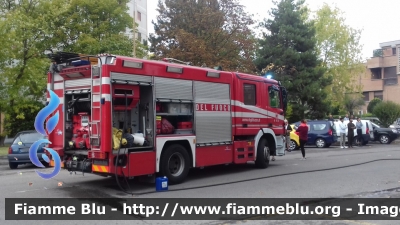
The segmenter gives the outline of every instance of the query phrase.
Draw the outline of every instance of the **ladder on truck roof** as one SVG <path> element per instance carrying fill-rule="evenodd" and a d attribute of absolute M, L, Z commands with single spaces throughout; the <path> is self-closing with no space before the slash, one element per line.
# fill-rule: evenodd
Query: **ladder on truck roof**
<path fill-rule="evenodd" d="M 102 84 L 101 74 L 100 72 L 96 78 L 94 75 L 94 70 L 92 67 L 91 72 L 91 121 L 88 123 L 90 124 L 89 135 L 90 140 L 91 150 L 99 151 L 100 149 L 100 137 L 101 127 L 100 123 L 102 114 L 101 106 Z M 98 84 L 98 88 L 94 85 L 95 82 L 99 83 Z"/>

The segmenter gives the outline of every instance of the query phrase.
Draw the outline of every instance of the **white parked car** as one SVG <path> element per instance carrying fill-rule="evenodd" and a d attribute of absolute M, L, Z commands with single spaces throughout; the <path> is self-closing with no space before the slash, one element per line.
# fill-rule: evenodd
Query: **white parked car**
<path fill-rule="evenodd" d="M 362 124 L 363 124 L 362 131 L 362 145 L 367 145 L 370 140 L 374 140 L 374 135 L 373 128 L 372 124 L 370 120 L 361 120 Z M 340 141 L 340 130 L 339 123 L 342 123 L 339 121 L 335 121 L 334 124 L 335 126 L 336 134 L 338 137 L 338 141 Z M 354 140 L 353 144 L 356 145 L 358 145 L 357 131 L 355 128 L 354 133 Z M 347 124 L 350 122 L 348 121 L 344 121 L 343 123 L 347 126 Z M 346 140 L 345 140 L 347 143 L 347 137 L 348 131 L 346 128 Z M 357 120 L 353 120 L 353 123 L 356 124 Z"/>

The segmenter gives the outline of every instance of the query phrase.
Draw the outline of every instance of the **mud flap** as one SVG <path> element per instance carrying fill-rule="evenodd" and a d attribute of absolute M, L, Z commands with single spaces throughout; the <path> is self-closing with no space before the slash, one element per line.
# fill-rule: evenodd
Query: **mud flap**
<path fill-rule="evenodd" d="M 281 156 L 285 155 L 285 150 L 286 142 L 284 136 L 276 136 L 276 154 L 277 156 Z"/>

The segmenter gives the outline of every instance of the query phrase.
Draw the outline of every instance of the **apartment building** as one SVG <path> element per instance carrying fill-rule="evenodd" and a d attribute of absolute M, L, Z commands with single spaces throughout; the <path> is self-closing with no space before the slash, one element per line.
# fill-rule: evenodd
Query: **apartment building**
<path fill-rule="evenodd" d="M 384 101 L 392 101 L 400 104 L 400 88 L 399 84 L 400 68 L 400 40 L 380 43 L 380 49 L 373 50 L 373 55 L 366 63 L 367 73 L 360 76 L 360 82 L 363 87 L 363 91 L 364 99 L 366 104 L 359 109 L 361 114 L 367 113 L 368 102 L 375 98 L 379 98 Z"/>
<path fill-rule="evenodd" d="M 128 4 L 129 9 L 129 13 L 134 19 L 137 25 L 137 31 L 135 35 L 137 39 L 139 39 L 142 43 L 146 43 L 148 41 L 148 37 L 147 16 L 147 0 L 130 0 Z M 132 31 L 132 29 L 131 28 L 128 32 Z"/>

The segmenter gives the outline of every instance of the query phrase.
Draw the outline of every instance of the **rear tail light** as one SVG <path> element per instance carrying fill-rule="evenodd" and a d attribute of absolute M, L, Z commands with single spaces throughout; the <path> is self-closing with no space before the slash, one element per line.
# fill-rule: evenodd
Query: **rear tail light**
<path fill-rule="evenodd" d="M 8 152 L 8 154 L 12 154 L 12 149 L 13 148 L 9 147 Z"/>
<path fill-rule="evenodd" d="M 331 137 L 333 134 L 332 129 L 331 131 L 330 129 L 328 133 Z"/>
<path fill-rule="evenodd" d="M 366 128 L 366 134 L 369 134 L 369 128 Z"/>

